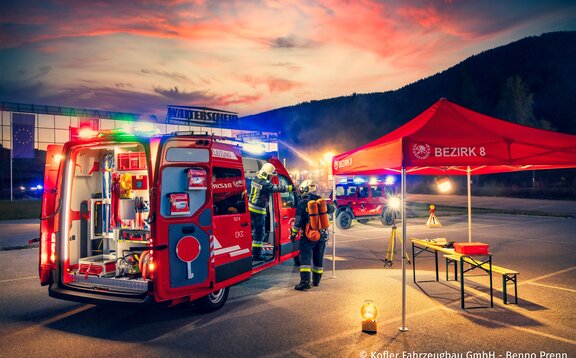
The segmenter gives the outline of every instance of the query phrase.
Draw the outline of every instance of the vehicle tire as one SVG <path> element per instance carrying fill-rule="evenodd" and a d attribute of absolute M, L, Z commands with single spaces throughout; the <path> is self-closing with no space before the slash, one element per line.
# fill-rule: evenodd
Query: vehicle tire
<path fill-rule="evenodd" d="M 223 307 L 227 299 L 229 292 L 229 287 L 227 287 L 222 289 L 215 291 L 208 295 L 199 299 L 195 302 L 199 310 L 203 312 L 212 312 L 217 310 Z"/>
<path fill-rule="evenodd" d="M 361 224 L 367 224 L 369 221 L 369 219 L 357 219 L 357 221 Z"/>
<path fill-rule="evenodd" d="M 337 216 L 336 220 L 336 224 L 339 229 L 344 230 L 348 229 L 351 227 L 352 221 L 352 215 L 346 211 L 343 211 Z"/>
<path fill-rule="evenodd" d="M 381 223 L 386 226 L 390 226 L 394 224 L 395 220 L 395 214 L 392 212 L 386 212 L 382 214 L 381 219 Z"/>

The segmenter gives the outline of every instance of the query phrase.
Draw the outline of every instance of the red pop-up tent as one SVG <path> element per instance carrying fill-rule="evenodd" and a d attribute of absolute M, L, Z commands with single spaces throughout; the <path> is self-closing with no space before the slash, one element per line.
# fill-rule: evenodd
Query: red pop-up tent
<path fill-rule="evenodd" d="M 351 151 L 334 156 L 332 164 L 333 175 L 377 175 L 393 173 L 402 173 L 402 210 L 403 242 L 406 243 L 405 200 L 405 173 L 425 175 L 468 175 L 468 194 L 469 240 L 471 239 L 470 175 L 528 170 L 569 168 L 576 167 L 576 136 L 533 128 L 508 122 L 475 112 L 455 104 L 445 99 L 440 100 L 409 122 L 390 133 L 376 140 Z M 402 247 L 403 269 L 403 306 L 401 330 L 405 330 L 405 248 L 404 243 Z"/>
<path fill-rule="evenodd" d="M 566 168 L 576 166 L 576 136 L 533 128 L 508 122 L 475 112 L 455 104 L 445 99 L 441 99 L 411 121 L 377 140 L 345 153 L 337 155 L 333 158 L 333 175 L 373 175 L 400 172 L 404 167 L 408 173 L 439 175 L 466 175 L 469 166 L 473 174 L 481 174 L 525 170 Z"/>

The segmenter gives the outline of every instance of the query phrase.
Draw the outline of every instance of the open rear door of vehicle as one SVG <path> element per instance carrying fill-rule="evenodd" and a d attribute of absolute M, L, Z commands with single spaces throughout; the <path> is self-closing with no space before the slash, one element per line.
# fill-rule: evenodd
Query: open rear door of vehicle
<path fill-rule="evenodd" d="M 157 208 L 155 245 L 165 248 L 160 250 L 154 250 L 154 259 L 157 264 L 155 280 L 155 298 L 160 301 L 190 297 L 199 292 L 205 295 L 209 294 L 214 281 L 213 257 L 212 250 L 212 213 L 209 198 L 211 194 L 210 165 L 210 151 L 204 141 L 179 140 L 168 141 L 160 155 L 164 155 L 160 163 L 158 175 L 158 190 L 156 196 Z"/>
<path fill-rule="evenodd" d="M 47 148 L 45 169 L 44 174 L 44 183 L 42 199 L 40 233 L 39 264 L 39 275 L 41 284 L 46 285 L 50 284 L 52 279 L 52 272 L 54 269 L 55 237 L 55 217 L 59 208 L 56 202 L 58 191 L 57 187 L 60 162 L 62 161 L 62 145 L 49 145 Z"/>

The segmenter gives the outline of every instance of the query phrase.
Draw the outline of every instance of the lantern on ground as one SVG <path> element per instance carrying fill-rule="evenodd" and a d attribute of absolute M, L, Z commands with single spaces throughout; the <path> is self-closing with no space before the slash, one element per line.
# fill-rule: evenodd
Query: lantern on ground
<path fill-rule="evenodd" d="M 361 308 L 361 315 L 363 319 L 362 324 L 362 331 L 369 333 L 377 333 L 377 323 L 378 309 L 371 300 L 366 300 L 364 304 Z"/>

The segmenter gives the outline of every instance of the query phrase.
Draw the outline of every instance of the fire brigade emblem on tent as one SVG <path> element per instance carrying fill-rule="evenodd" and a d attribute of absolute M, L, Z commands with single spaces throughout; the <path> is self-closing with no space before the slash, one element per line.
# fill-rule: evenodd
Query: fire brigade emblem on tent
<path fill-rule="evenodd" d="M 468 211 L 469 241 L 471 241 L 471 214 L 470 175 L 530 170 L 569 168 L 576 167 L 576 136 L 567 134 L 538 129 L 512 123 L 481 114 L 455 104 L 445 99 L 441 99 L 409 122 L 379 139 L 345 153 L 333 157 L 333 175 L 379 175 L 395 173 L 402 173 L 402 202 L 405 203 L 406 186 L 405 181 L 406 174 L 430 175 L 468 175 Z M 403 263 L 402 276 L 403 286 L 402 325 L 401 330 L 405 330 L 405 297 L 406 285 L 404 253 L 406 248 L 403 244 L 402 251 Z M 405 205 L 402 205 L 403 242 L 406 243 Z"/>

